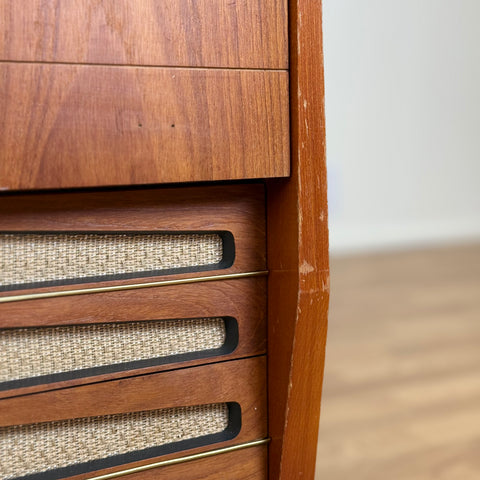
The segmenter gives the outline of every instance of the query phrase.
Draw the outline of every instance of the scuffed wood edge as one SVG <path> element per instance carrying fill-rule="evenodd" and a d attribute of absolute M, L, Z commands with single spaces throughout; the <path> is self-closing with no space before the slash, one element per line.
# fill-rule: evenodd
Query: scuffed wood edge
<path fill-rule="evenodd" d="M 269 283 L 268 375 L 269 387 L 269 432 L 271 439 L 269 465 L 269 478 L 273 480 L 310 479 L 314 477 L 321 393 L 322 387 L 329 297 L 328 242 L 323 61 L 321 1 L 291 0 L 290 5 L 290 88 L 292 163 L 292 177 L 288 179 L 268 182 L 267 224 Z"/>

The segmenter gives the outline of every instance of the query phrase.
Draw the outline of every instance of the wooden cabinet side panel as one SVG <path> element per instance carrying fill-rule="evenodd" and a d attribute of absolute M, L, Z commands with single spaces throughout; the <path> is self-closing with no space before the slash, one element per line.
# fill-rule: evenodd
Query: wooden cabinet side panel
<path fill-rule="evenodd" d="M 272 181 L 268 183 L 267 234 L 267 249 L 269 273 L 268 308 L 268 324 L 269 431 L 271 439 L 269 462 L 269 478 L 273 480 L 314 479 L 328 312 L 329 286 L 327 205 L 322 39 L 321 20 L 321 1 L 293 0 L 290 4 L 290 71 L 292 166 L 292 175 L 289 181 Z"/>

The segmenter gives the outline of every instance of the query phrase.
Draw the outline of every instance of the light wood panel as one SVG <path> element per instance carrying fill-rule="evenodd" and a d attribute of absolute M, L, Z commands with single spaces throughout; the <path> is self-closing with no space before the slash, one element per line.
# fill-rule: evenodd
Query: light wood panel
<path fill-rule="evenodd" d="M 166 183 L 286 176 L 289 172 L 288 79 L 287 72 L 266 71 L 183 69 L 5 63 L 0 63 L 0 150 L 2 157 L 0 164 L 0 190 L 59 188 Z"/>
<path fill-rule="evenodd" d="M 480 469 L 480 302 L 480 244 L 435 249 L 366 255 L 332 259 L 332 287 L 331 320 L 327 345 L 324 395 L 320 425 L 316 479 L 340 480 L 354 478 L 360 480 L 477 480 Z"/>
<path fill-rule="evenodd" d="M 291 67 L 290 76 L 292 163 L 292 175 L 289 181 L 271 181 L 267 183 L 267 248 L 269 273 L 268 308 L 268 340 L 269 428 L 271 439 L 269 465 L 270 480 L 312 479 L 314 474 L 327 322 L 329 289 L 326 169 L 321 17 L 321 1 L 295 0 L 290 3 L 290 51 Z"/>
<path fill-rule="evenodd" d="M 6 32 L 0 36 L 0 60 L 145 65 L 229 67 L 256 68 L 287 68 L 287 0 L 237 0 L 233 2 L 226 0 L 140 0 L 133 2 L 126 0 L 106 0 L 100 2 L 92 0 L 55 0 L 46 2 L 39 0 L 0 0 L 0 31 Z"/>

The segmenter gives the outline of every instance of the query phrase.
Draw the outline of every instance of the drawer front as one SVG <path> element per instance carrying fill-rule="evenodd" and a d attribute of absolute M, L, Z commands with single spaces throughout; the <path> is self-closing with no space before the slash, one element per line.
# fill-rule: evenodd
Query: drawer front
<path fill-rule="evenodd" d="M 101 2 L 90 0 L 57 0 L 46 2 L 39 0 L 0 0 L 0 30 L 8 33 L 0 38 L 0 60 L 138 65 L 230 67 L 253 68 L 287 68 L 287 0 L 238 0 L 234 2 L 227 0 L 194 0 L 145 0 L 133 2 L 126 0 L 105 0 Z"/>
<path fill-rule="evenodd" d="M 4 63 L 0 67 L 0 109 L 3 113 L 0 120 L 0 150 L 2 154 L 0 165 L 0 189 L 5 190 L 56 188 L 165 183 L 288 176 L 289 169 L 288 73 L 275 71 L 182 69 Z"/>
<path fill-rule="evenodd" d="M 33 479 L 47 479 L 52 480 L 76 476 L 91 478 L 93 472 L 109 472 L 156 463 L 167 455 L 177 457 L 212 449 L 219 449 L 235 444 L 243 444 L 267 437 L 265 385 L 266 381 L 265 357 L 242 360 L 155 374 L 8 399 L 0 400 L 0 444 L 10 461 L 2 466 L 2 478 L 21 478 L 28 475 Z"/>
<path fill-rule="evenodd" d="M 266 265 L 264 191 L 263 185 L 247 186 L 144 190 L 111 192 L 3 195 L 0 204 L 0 248 L 2 252 L 2 275 L 0 283 L 0 298 L 43 292 L 53 293 L 80 287 L 84 289 L 148 283 L 165 280 L 171 281 L 193 277 L 234 274 L 264 270 Z"/>

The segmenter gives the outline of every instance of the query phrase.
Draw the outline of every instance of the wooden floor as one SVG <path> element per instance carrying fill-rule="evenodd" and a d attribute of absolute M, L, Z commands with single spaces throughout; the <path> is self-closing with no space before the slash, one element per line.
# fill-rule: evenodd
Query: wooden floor
<path fill-rule="evenodd" d="M 324 389 L 320 427 L 316 480 L 480 480 L 480 245 L 473 246 L 351 258 L 332 259 L 331 306 Z"/>

